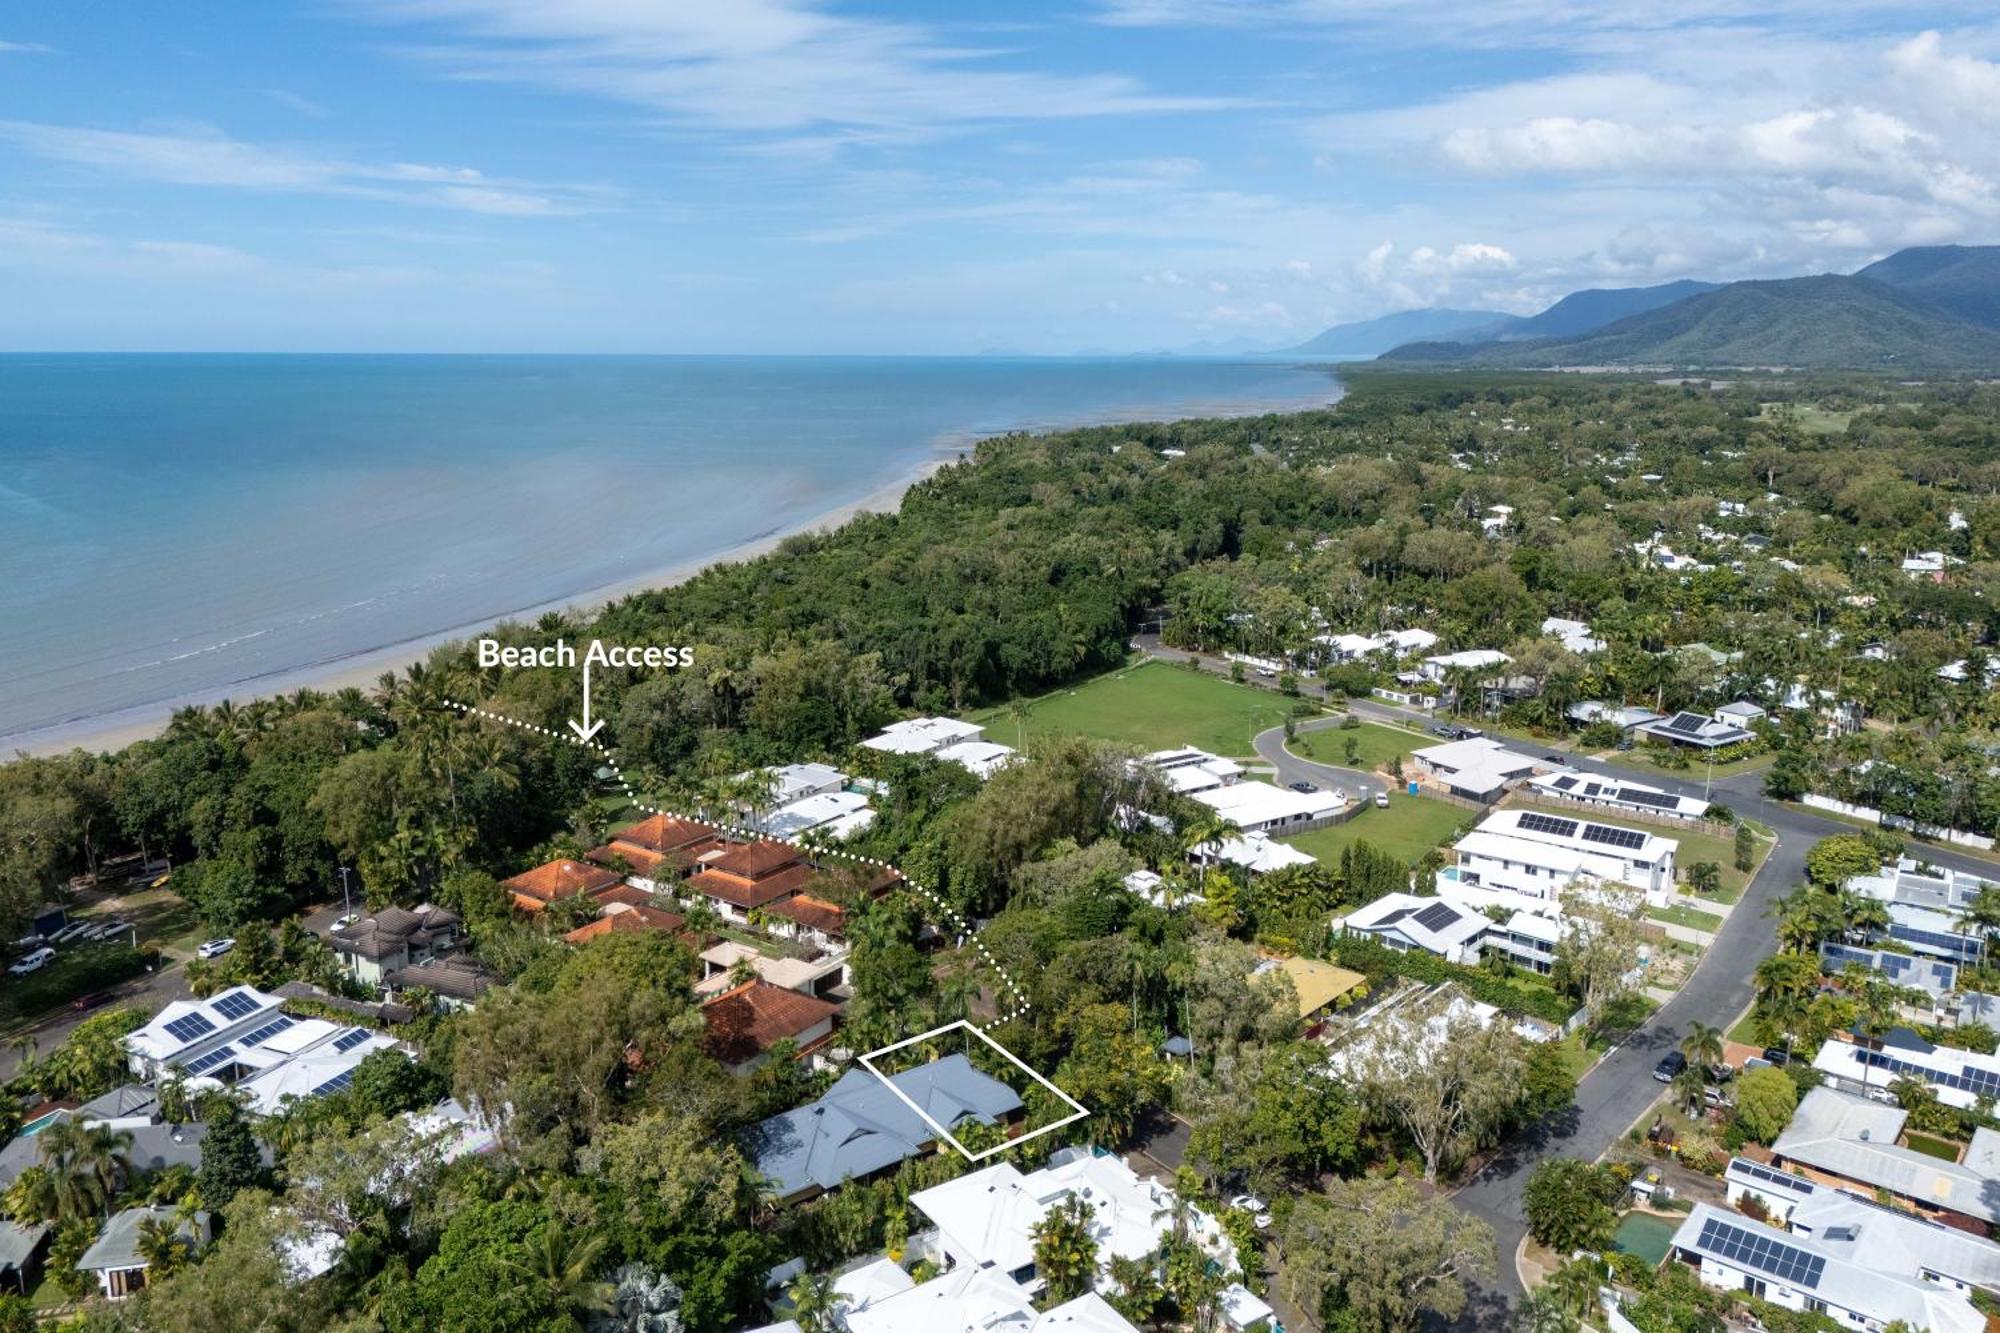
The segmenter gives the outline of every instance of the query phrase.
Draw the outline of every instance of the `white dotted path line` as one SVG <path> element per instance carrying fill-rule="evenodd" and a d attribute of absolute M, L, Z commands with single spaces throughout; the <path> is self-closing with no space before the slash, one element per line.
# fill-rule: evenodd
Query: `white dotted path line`
<path fill-rule="evenodd" d="M 726 833 L 796 846 L 816 857 L 833 857 L 853 863 L 890 869 L 900 876 L 902 872 L 886 861 L 833 849 L 808 847 L 794 839 L 779 838 L 752 828 L 719 824 L 706 817 L 661 809 L 642 800 L 607 749 L 595 740 L 583 741 L 573 733 L 554 730 L 449 699 L 445 705 L 464 714 L 508 725 L 586 749 L 601 757 L 633 804 L 642 809 L 671 818 L 681 818 L 719 828 Z M 919 893 L 943 915 L 958 933 L 961 942 L 969 942 L 997 975 L 1013 999 L 1014 1007 L 981 1026 L 989 1030 L 1027 1013 L 1030 1003 L 1007 971 L 1002 968 L 959 911 L 928 888 L 904 877 L 901 883 Z"/>

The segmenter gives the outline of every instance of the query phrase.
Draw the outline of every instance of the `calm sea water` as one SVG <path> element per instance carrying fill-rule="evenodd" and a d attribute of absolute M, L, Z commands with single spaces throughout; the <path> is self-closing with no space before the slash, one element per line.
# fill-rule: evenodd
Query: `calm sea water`
<path fill-rule="evenodd" d="M 0 744 L 232 690 L 246 694 L 306 670 L 585 593 L 763 536 L 878 490 L 948 444 L 1008 429 L 1151 417 L 1242 413 L 1331 401 L 1339 389 L 1325 371 L 1300 366 L 1202 361 L 704 357 L 0 356 L 0 730 Z"/>

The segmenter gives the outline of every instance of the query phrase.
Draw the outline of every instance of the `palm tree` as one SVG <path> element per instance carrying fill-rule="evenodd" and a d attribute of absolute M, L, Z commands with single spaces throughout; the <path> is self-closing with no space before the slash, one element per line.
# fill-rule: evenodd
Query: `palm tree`
<path fill-rule="evenodd" d="M 1590 1317 L 1597 1309 L 1604 1271 L 1600 1263 L 1587 1259 L 1575 1259 L 1563 1264 L 1548 1280 L 1544 1288 L 1559 1307 L 1579 1319 Z"/>
<path fill-rule="evenodd" d="M 1697 1065 L 1690 1064 L 1676 1075 L 1672 1083 L 1672 1092 L 1677 1106 L 1690 1116 L 1699 1115 L 1704 1105 L 1707 1088 L 1707 1072 Z"/>
<path fill-rule="evenodd" d="M 1720 1029 L 1697 1020 L 1691 1022 L 1679 1048 L 1682 1055 L 1694 1066 L 1706 1071 L 1711 1070 L 1722 1063 L 1724 1056 L 1724 1046 L 1723 1035 Z"/>
<path fill-rule="evenodd" d="M 577 1230 L 552 1217 L 541 1231 L 539 1241 L 526 1263 L 510 1260 L 502 1261 L 540 1292 L 559 1317 L 572 1317 L 604 1311 L 611 1303 L 611 1287 L 594 1276 L 605 1246 L 605 1238 Z"/>
<path fill-rule="evenodd" d="M 134 1139 L 133 1132 L 99 1124 L 89 1126 L 68 1116 L 45 1127 L 37 1139 L 42 1161 L 49 1173 L 58 1215 L 67 1220 L 102 1207 L 107 1217 L 120 1182 L 134 1176 L 130 1153 Z"/>
<path fill-rule="evenodd" d="M 835 1304 L 835 1292 L 831 1278 L 824 1274 L 801 1273 L 791 1284 L 787 1293 L 792 1305 L 792 1319 L 804 1333 L 832 1333 Z"/>
<path fill-rule="evenodd" d="M 137 1254 L 147 1263 L 149 1280 L 157 1280 L 174 1272 L 187 1264 L 192 1256 L 193 1245 L 190 1237 L 183 1233 L 180 1218 L 173 1216 L 144 1218 L 139 1223 L 136 1246 Z"/>

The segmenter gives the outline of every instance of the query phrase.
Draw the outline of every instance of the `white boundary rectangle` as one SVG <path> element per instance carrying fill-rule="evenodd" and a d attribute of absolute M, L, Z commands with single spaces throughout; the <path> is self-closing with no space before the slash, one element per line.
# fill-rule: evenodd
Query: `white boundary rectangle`
<path fill-rule="evenodd" d="M 1085 1118 L 1091 1114 L 1086 1107 L 1002 1046 L 976 1025 L 962 1019 L 861 1055 L 858 1061 L 947 1143 L 969 1162 L 974 1163 Z M 970 1033 L 1052 1093 L 1073 1110 L 1072 1114 L 975 1154 L 960 1143 L 947 1127 L 938 1123 L 872 1062 L 877 1058 L 948 1033 L 960 1028 Z"/>

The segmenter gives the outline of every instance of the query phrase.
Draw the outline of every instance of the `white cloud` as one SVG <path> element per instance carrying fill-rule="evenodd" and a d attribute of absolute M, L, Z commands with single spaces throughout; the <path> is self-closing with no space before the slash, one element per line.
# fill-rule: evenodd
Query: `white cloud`
<path fill-rule="evenodd" d="M 88 168 L 124 178 L 181 185 L 371 197 L 486 213 L 531 216 L 577 213 L 606 205 L 610 193 L 596 188 L 491 178 L 474 169 L 401 163 L 378 165 L 356 163 L 304 149 L 260 146 L 215 133 L 156 133 L 108 130 L 12 120 L 0 122 L 0 138 L 42 159 Z"/>
<path fill-rule="evenodd" d="M 28 43 L 0 40 L 0 53 L 47 53 L 52 49 L 45 45 L 37 43 Z"/>
<path fill-rule="evenodd" d="M 901 143 L 971 126 L 1202 110 L 1235 104 L 1234 99 L 1158 93 L 1121 74 L 1057 74 L 1008 67 L 1014 53 L 995 45 L 969 46 L 922 24 L 836 15 L 803 0 L 735 0 L 722 4 L 669 3 L 652 0 L 355 0 L 354 9 L 381 21 L 419 25 L 425 33 L 408 51 L 453 78 L 514 83 L 601 97 L 658 112 L 678 123 L 781 140 L 794 150 L 817 155 L 855 144 Z"/>

